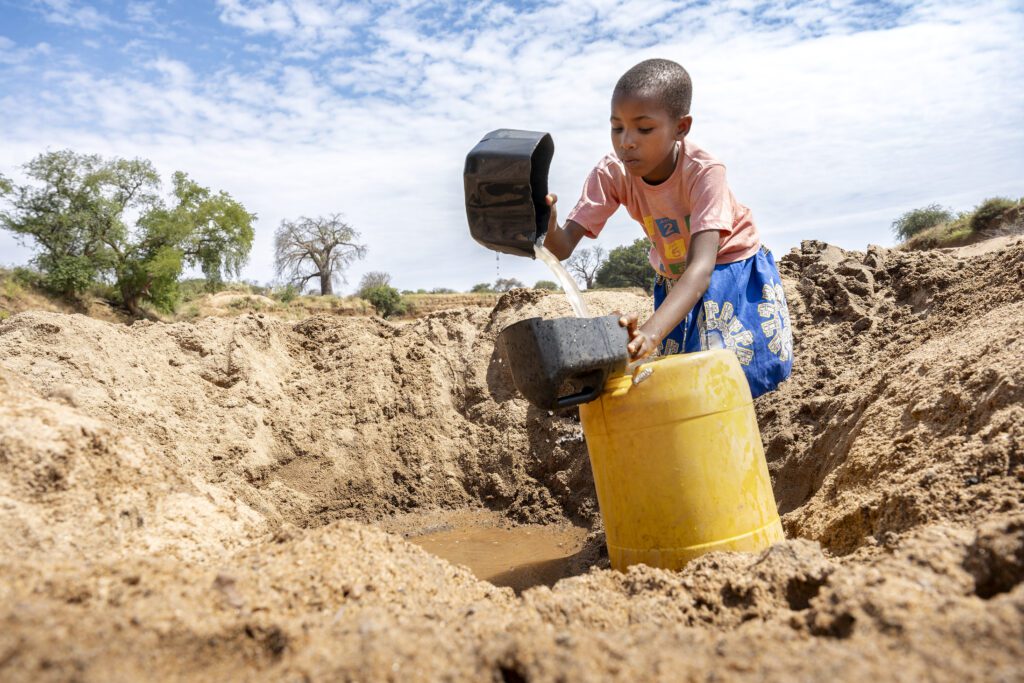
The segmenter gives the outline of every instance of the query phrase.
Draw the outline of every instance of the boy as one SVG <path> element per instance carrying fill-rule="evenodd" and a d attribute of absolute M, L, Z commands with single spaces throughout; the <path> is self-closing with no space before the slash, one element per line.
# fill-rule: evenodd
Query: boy
<path fill-rule="evenodd" d="M 755 397 L 771 390 L 790 375 L 792 364 L 792 337 L 784 293 L 772 255 L 763 247 L 750 210 L 736 200 L 726 182 L 724 165 L 687 138 L 693 121 L 689 113 L 692 91 L 690 77 L 682 66 L 665 59 L 649 59 L 633 67 L 617 81 L 611 100 L 611 135 L 614 153 L 604 157 L 588 176 L 582 195 L 563 226 L 557 226 L 554 194 L 547 197 L 552 210 L 544 245 L 561 260 L 569 257 L 584 235 L 595 239 L 613 212 L 621 205 L 640 223 L 652 244 L 648 259 L 657 273 L 654 292 L 655 313 L 640 326 L 636 316 L 624 316 L 620 322 L 629 330 L 628 351 L 637 360 L 657 350 L 667 354 L 726 347 L 736 353 Z"/>

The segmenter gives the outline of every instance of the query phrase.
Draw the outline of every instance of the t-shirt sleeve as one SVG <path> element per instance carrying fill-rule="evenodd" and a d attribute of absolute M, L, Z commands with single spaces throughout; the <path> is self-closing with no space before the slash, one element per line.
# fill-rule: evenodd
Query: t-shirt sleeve
<path fill-rule="evenodd" d="M 593 168 L 586 181 L 580 199 L 567 216 L 567 220 L 573 220 L 587 230 L 591 237 L 597 237 L 608 220 L 621 204 L 621 194 L 617 186 L 617 182 L 607 167 L 603 164 Z"/>
<path fill-rule="evenodd" d="M 734 221 L 734 202 L 726 181 L 725 167 L 720 164 L 714 164 L 705 168 L 697 177 L 691 190 L 690 234 L 711 230 L 715 230 L 727 234 L 732 233 Z"/>

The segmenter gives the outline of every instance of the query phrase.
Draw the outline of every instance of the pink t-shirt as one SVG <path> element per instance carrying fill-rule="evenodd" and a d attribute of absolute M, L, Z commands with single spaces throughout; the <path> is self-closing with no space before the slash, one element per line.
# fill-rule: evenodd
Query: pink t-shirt
<path fill-rule="evenodd" d="M 691 235 L 713 229 L 719 231 L 719 246 L 716 264 L 732 263 L 753 256 L 760 247 L 760 239 L 750 209 L 738 202 L 727 185 L 724 165 L 696 144 L 687 140 L 678 155 L 676 167 L 670 177 L 658 185 L 651 185 L 627 172 L 621 161 L 613 154 L 606 155 L 588 176 L 581 198 L 568 216 L 587 230 L 591 238 L 598 235 L 611 215 L 623 204 L 630 216 L 639 222 L 652 243 L 649 259 L 656 272 L 670 278 L 678 278 L 684 270 Z"/>

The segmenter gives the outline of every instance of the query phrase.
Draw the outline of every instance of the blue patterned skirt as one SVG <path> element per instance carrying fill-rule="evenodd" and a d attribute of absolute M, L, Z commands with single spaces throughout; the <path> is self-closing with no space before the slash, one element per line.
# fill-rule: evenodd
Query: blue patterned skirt
<path fill-rule="evenodd" d="M 771 253 L 763 246 L 754 256 L 744 260 L 715 266 L 707 291 L 681 323 L 664 338 L 660 350 L 662 354 L 684 353 L 726 347 L 735 352 L 747 378 L 754 398 L 772 390 L 790 375 L 793 361 L 793 346 L 790 319 L 780 276 Z M 672 281 L 659 276 L 654 286 L 654 305 L 657 310 L 672 287 Z"/>

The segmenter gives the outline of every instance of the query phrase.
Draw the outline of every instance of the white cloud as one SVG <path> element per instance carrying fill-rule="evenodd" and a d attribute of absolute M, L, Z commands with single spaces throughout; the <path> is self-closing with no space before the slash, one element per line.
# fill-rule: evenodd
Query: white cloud
<path fill-rule="evenodd" d="M 118 23 L 92 6 L 78 3 L 71 0 L 37 0 L 37 4 L 41 7 L 44 17 L 51 22 L 92 31 L 100 30 L 107 26 L 112 26 Z"/>
<path fill-rule="evenodd" d="M 559 193 L 561 216 L 573 205 L 587 170 L 608 149 L 607 118 L 609 92 L 622 71 L 646 56 L 666 56 L 687 65 L 695 81 L 693 138 L 726 161 L 736 196 L 753 208 L 769 245 L 782 252 L 802 238 L 821 238 L 850 248 L 889 242 L 888 222 L 907 209 L 938 201 L 962 209 L 996 193 L 1020 195 L 1024 179 L 1024 60 L 1019 42 L 1024 20 L 1009 2 L 921 2 L 902 15 L 866 16 L 864 6 L 851 0 L 769 6 L 768 17 L 755 15 L 755 2 L 731 0 L 707 6 L 632 0 L 575 0 L 518 11 L 498 2 L 367 4 L 220 1 L 222 21 L 249 34 L 273 38 L 282 56 L 264 52 L 253 69 L 226 62 L 204 70 L 177 53 L 147 60 L 149 73 L 85 71 L 60 65 L 36 74 L 34 96 L 0 98 L 11 124 L 0 133 L 0 173 L 15 174 L 18 165 L 49 147 L 153 159 L 163 173 L 184 169 L 203 184 L 226 190 L 260 215 L 256 244 L 246 277 L 271 279 L 272 234 L 280 219 L 342 211 L 370 244 L 369 258 L 354 267 L 350 281 L 369 269 L 390 271 L 398 287 L 464 287 L 494 278 L 495 256 L 470 240 L 465 223 L 461 174 L 465 155 L 487 130 L 504 127 L 551 131 L 557 145 L 550 186 Z M 501 272 L 531 282 L 548 278 L 542 265 L 503 255 Z M 601 236 L 605 247 L 630 242 L 642 233 L 620 214 Z M 336 44 L 336 36 L 359 30 L 373 47 L 350 54 Z M 6 254 L 10 237 L 0 233 L 0 250 Z M 0 61 L 17 47 L 0 45 Z"/>
<path fill-rule="evenodd" d="M 167 85 L 177 88 L 189 87 L 193 81 L 193 75 L 191 69 L 184 63 L 180 61 L 166 58 L 158 58 L 149 63 L 150 67 L 161 74 L 166 79 Z"/>
<path fill-rule="evenodd" d="M 228 25 L 235 26 L 256 34 L 270 34 L 283 41 L 287 56 L 311 58 L 323 53 L 343 47 L 355 34 L 354 29 L 366 23 L 373 16 L 369 5 L 338 0 L 218 0 L 217 4 L 221 9 L 220 18 Z"/>
<path fill-rule="evenodd" d="M 156 16 L 156 12 L 155 3 L 151 2 L 135 1 L 127 3 L 125 8 L 127 17 L 133 22 L 144 23 L 148 23 L 154 20 Z"/>

